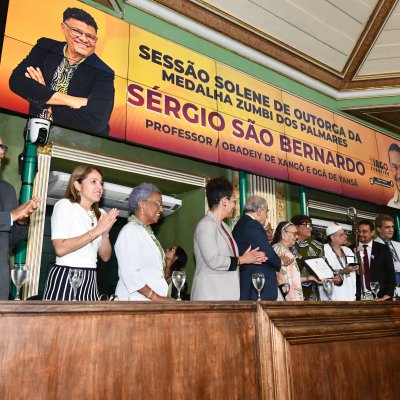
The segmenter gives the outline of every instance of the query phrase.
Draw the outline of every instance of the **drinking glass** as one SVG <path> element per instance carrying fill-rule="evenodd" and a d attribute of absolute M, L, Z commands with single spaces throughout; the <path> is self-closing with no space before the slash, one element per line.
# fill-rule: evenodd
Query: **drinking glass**
<path fill-rule="evenodd" d="M 252 282 L 254 286 L 258 293 L 258 299 L 256 300 L 260 301 L 261 299 L 261 290 L 263 289 L 265 281 L 265 277 L 263 273 L 256 273 L 252 274 Z"/>
<path fill-rule="evenodd" d="M 77 289 L 81 286 L 83 279 L 83 270 L 81 269 L 70 269 L 68 275 L 69 281 L 74 293 L 73 296 L 73 301 L 77 301 L 76 294 L 77 296 Z"/>
<path fill-rule="evenodd" d="M 173 283 L 176 288 L 178 292 L 178 294 L 177 301 L 181 301 L 180 293 L 182 288 L 185 283 L 186 277 L 186 275 L 184 271 L 173 271 L 172 275 L 172 279 Z"/>
<path fill-rule="evenodd" d="M 21 264 L 19 263 L 14 265 L 14 267 L 11 271 L 11 278 L 13 282 L 16 287 L 16 296 L 14 300 L 21 300 L 19 296 L 20 290 L 20 289 L 26 281 L 28 278 L 28 268 L 25 264 Z"/>
<path fill-rule="evenodd" d="M 281 291 L 282 295 L 284 299 L 285 300 L 288 293 L 289 293 L 290 289 L 290 284 L 288 283 L 284 283 L 280 285 L 279 286 L 279 287 Z"/>
<path fill-rule="evenodd" d="M 328 296 L 329 301 L 331 301 L 331 299 L 333 292 L 334 284 L 332 279 L 325 279 L 323 282 L 323 286 Z"/>
<path fill-rule="evenodd" d="M 380 289 L 380 283 L 376 281 L 372 281 L 374 282 L 370 282 L 371 291 L 372 291 L 375 297 L 375 300 L 378 300 L 378 293 Z"/>

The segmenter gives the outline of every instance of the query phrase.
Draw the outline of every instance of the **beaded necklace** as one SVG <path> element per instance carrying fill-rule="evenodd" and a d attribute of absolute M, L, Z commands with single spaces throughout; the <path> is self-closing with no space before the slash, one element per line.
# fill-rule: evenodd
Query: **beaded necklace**
<path fill-rule="evenodd" d="M 93 228 L 95 224 L 96 215 L 93 209 L 92 208 L 88 210 L 85 207 L 78 203 L 85 211 L 88 216 L 90 220 L 91 226 Z"/>
<path fill-rule="evenodd" d="M 153 231 L 151 227 L 147 225 L 144 225 L 135 215 L 131 215 L 128 219 L 128 222 L 133 222 L 141 226 L 145 229 L 152 239 L 157 246 L 160 252 L 163 266 L 163 272 L 166 266 L 165 254 L 163 249 L 160 243 L 156 237 L 155 236 Z M 164 275 L 161 276 L 164 277 Z"/>

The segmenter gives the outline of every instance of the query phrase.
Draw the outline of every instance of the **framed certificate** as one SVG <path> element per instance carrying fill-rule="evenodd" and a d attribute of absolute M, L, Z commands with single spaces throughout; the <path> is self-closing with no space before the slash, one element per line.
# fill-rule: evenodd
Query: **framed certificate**
<path fill-rule="evenodd" d="M 320 280 L 328 279 L 333 278 L 333 271 L 323 258 L 309 258 L 304 260 L 304 263 L 306 267 L 314 276 Z"/>

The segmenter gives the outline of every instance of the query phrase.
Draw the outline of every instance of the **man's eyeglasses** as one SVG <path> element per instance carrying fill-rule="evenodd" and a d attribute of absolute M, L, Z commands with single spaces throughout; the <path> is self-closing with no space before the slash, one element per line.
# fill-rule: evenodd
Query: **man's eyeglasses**
<path fill-rule="evenodd" d="M 304 224 L 300 224 L 300 226 L 303 226 L 307 228 L 308 229 L 312 229 L 313 227 L 313 225 L 309 223 L 302 223 Z"/>
<path fill-rule="evenodd" d="M 65 25 L 70 29 L 72 36 L 76 37 L 80 37 L 84 35 L 89 42 L 89 43 L 93 44 L 96 43 L 98 38 L 95 36 L 89 33 L 86 33 L 75 27 L 70 26 L 65 22 L 63 22 L 64 24 Z"/>
<path fill-rule="evenodd" d="M 155 204 L 157 208 L 163 208 L 163 206 L 159 201 L 149 200 L 143 200 L 146 202 L 150 202 L 154 204 L 154 206 Z"/>
<path fill-rule="evenodd" d="M 4 145 L 5 144 L 0 144 L 0 149 L 2 149 L 4 153 L 5 154 L 6 154 L 8 150 L 8 146 Z"/>

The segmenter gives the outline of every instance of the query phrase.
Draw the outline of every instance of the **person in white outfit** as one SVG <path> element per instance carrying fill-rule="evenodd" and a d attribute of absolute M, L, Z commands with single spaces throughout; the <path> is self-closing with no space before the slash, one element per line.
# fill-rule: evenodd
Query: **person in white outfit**
<path fill-rule="evenodd" d="M 170 301 L 167 296 L 168 286 L 164 276 L 165 260 L 165 253 L 153 232 L 150 225 L 157 223 L 163 211 L 162 198 L 160 188 L 150 183 L 143 183 L 133 189 L 129 197 L 129 207 L 132 213 L 127 223 L 120 232 L 115 245 L 115 250 L 118 262 L 118 271 L 119 279 L 116 289 L 116 294 L 120 300 L 149 301 Z"/>
<path fill-rule="evenodd" d="M 326 234 L 328 241 L 324 246 L 324 251 L 325 257 L 328 263 L 335 272 L 341 278 L 343 283 L 340 285 L 335 284 L 331 298 L 333 301 L 352 301 L 356 300 L 356 275 L 355 270 L 359 267 L 355 266 L 349 266 L 349 262 L 354 263 L 355 256 L 351 249 L 343 245 L 347 242 L 347 236 L 342 227 L 336 223 L 331 223 L 326 229 Z M 321 285 L 319 288 L 321 300 L 329 300 L 324 288 Z"/>

